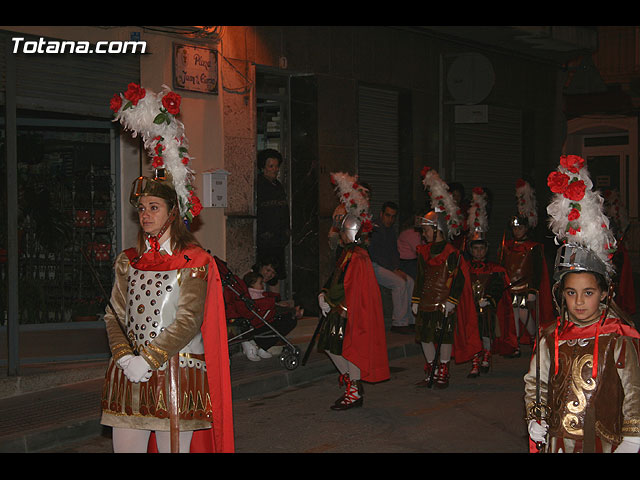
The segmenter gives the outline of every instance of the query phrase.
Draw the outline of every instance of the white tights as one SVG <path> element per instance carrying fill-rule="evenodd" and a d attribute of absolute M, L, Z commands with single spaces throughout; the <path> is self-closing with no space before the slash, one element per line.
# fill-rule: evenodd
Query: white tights
<path fill-rule="evenodd" d="M 326 352 L 340 373 L 341 374 L 348 374 L 351 380 L 361 380 L 361 375 L 359 367 L 352 363 L 342 356 L 337 355 L 327 352 Z"/>
<path fill-rule="evenodd" d="M 430 342 L 429 343 L 421 342 L 422 349 L 426 360 L 428 363 L 432 363 L 435 359 L 436 351 L 434 343 Z M 452 348 L 452 344 L 442 344 L 440 351 L 440 362 L 444 363 L 449 362 L 451 358 Z"/>
<path fill-rule="evenodd" d="M 146 453 L 151 430 L 143 430 L 114 427 L 112 431 L 112 437 L 114 453 Z M 170 453 L 171 449 L 170 436 L 170 432 L 164 431 L 156 431 L 156 440 L 159 453 Z M 188 453 L 190 450 L 190 445 L 193 431 L 185 431 L 179 433 L 180 447 L 180 453 Z"/>

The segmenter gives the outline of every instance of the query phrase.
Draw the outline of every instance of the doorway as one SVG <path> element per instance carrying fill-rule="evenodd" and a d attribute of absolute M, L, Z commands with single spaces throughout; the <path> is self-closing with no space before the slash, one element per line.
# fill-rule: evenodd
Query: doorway
<path fill-rule="evenodd" d="M 271 147 L 280 152 L 283 158 L 278 178 L 284 187 L 289 205 L 290 238 L 285 250 L 285 261 L 286 277 L 279 287 L 282 299 L 293 300 L 304 308 L 306 313 L 312 314 L 317 307 L 318 277 L 318 189 L 317 104 L 317 81 L 314 75 L 299 74 L 266 67 L 256 66 L 256 145 L 258 151 Z M 256 170 L 256 180 L 261 173 Z"/>

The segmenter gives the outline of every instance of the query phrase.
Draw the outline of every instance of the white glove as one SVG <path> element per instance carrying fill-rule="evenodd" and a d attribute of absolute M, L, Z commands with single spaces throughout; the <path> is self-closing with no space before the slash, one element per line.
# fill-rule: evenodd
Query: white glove
<path fill-rule="evenodd" d="M 413 315 L 416 316 L 418 315 L 418 305 L 417 303 L 413 303 L 411 307 Z"/>
<path fill-rule="evenodd" d="M 130 359 L 124 371 L 125 376 L 132 382 L 135 383 L 144 382 L 148 381 L 152 374 L 153 373 L 149 365 L 146 361 L 142 356 L 135 356 Z"/>
<path fill-rule="evenodd" d="M 485 307 L 489 305 L 489 301 L 484 298 L 483 298 L 479 300 L 479 306 L 481 307 Z"/>
<path fill-rule="evenodd" d="M 318 303 L 321 310 L 323 314 L 327 315 L 330 311 L 331 309 L 330 305 L 326 302 L 325 298 L 324 293 L 320 293 L 318 296 Z"/>
<path fill-rule="evenodd" d="M 127 366 L 130 361 L 135 356 L 132 354 L 127 354 L 120 358 L 117 362 L 118 367 L 122 369 L 123 370 L 125 370 Z"/>
<path fill-rule="evenodd" d="M 636 437 L 624 436 L 622 441 L 619 446 L 615 449 L 614 453 L 638 453 L 640 449 L 640 437 Z"/>
<path fill-rule="evenodd" d="M 455 310 L 456 306 L 455 304 L 449 301 L 448 300 L 445 304 L 445 313 L 447 316 L 450 315 L 453 310 Z"/>
<path fill-rule="evenodd" d="M 535 420 L 530 420 L 528 426 L 528 430 L 530 438 L 536 443 L 540 442 L 542 443 L 546 443 L 546 436 L 548 425 L 543 419 L 540 424 Z"/>

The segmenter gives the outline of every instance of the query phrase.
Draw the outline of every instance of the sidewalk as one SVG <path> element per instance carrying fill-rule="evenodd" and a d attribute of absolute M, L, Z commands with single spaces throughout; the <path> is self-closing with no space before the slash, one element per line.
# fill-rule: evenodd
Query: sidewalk
<path fill-rule="evenodd" d="M 8 378 L 4 372 L 0 376 L 0 453 L 28 453 L 42 451 L 84 438 L 100 435 L 103 428 L 100 424 L 100 397 L 103 377 L 107 360 L 21 366 L 21 376 Z M 238 399 L 244 399 L 312 381 L 323 376 L 335 374 L 335 369 L 325 355 L 320 354 L 314 349 L 305 366 L 299 364 L 294 370 L 288 370 L 280 364 L 278 356 L 256 362 L 248 361 L 242 353 L 234 353 L 231 358 L 232 397 Z M 389 360 L 421 354 L 412 336 L 387 332 Z M 300 363 L 317 324 L 317 317 L 309 317 L 299 320 L 298 325 L 288 336 L 288 340 L 300 349 Z"/>

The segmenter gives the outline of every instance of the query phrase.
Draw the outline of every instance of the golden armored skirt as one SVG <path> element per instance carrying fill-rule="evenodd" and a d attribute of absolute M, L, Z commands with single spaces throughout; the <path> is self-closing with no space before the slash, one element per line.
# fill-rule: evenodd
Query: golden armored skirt
<path fill-rule="evenodd" d="M 169 371 L 166 364 L 154 372 L 147 382 L 134 383 L 129 381 L 111 357 L 106 373 L 102 396 L 102 424 L 113 427 L 165 431 L 170 431 L 169 414 L 170 384 Z M 179 382 L 179 407 L 180 429 L 185 431 L 211 428 L 212 416 L 211 400 L 208 386 L 206 368 L 203 355 L 190 354 L 189 356 L 180 355 Z"/>

